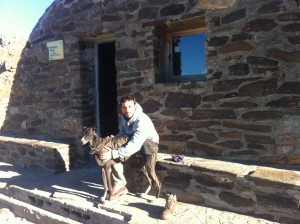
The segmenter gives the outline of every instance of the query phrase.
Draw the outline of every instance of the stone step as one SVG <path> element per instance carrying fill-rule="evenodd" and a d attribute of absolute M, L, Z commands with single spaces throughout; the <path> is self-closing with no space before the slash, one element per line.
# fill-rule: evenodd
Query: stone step
<path fill-rule="evenodd" d="M 77 224 L 81 223 L 71 219 L 70 219 L 60 215 L 55 214 L 31 205 L 7 196 L 0 194 L 0 207 L 7 207 L 12 208 L 14 214 L 27 220 L 33 223 L 47 223 L 66 224 Z"/>
<path fill-rule="evenodd" d="M 0 136 L 0 161 L 8 163 L 17 165 L 25 168 L 38 167 L 56 173 L 69 170 L 73 167 L 75 152 L 73 146 L 68 144 L 47 140 L 34 139 L 22 138 L 6 136 Z"/>
<path fill-rule="evenodd" d="M 96 208 L 93 202 L 88 202 L 80 203 L 80 197 L 77 202 L 75 197 L 62 197 L 59 199 L 54 198 L 47 192 L 36 190 L 30 190 L 17 186 L 12 185 L 1 190 L 1 194 L 0 201 L 6 202 L 14 205 L 18 204 L 21 206 L 19 210 L 24 210 L 25 213 L 18 212 L 16 215 L 23 217 L 35 223 L 84 223 L 88 224 L 97 223 L 109 223 L 116 224 L 127 223 L 131 216 L 128 214 L 109 208 Z M 27 217 L 27 213 L 34 213 L 38 214 L 36 218 L 32 217 Z M 51 220 L 53 216 L 53 222 L 47 221 L 47 218 Z M 65 217 L 63 219 L 59 217 Z M 27 209 L 23 209 L 27 207 Z"/>
<path fill-rule="evenodd" d="M 0 194 L 31 206 L 29 210 L 36 208 L 47 211 L 48 217 L 52 214 L 56 214 L 77 222 L 84 223 L 124 223 L 137 224 L 141 223 L 150 224 L 178 224 L 187 223 L 191 224 L 208 223 L 220 223 L 227 224 L 232 223 L 237 220 L 241 223 L 264 224 L 277 224 L 277 222 L 270 221 L 263 219 L 231 212 L 223 211 L 203 206 L 180 202 L 177 203 L 176 210 L 173 217 L 169 220 L 162 220 L 161 215 L 166 202 L 164 198 L 160 198 L 156 199 L 152 196 L 142 197 L 138 196 L 137 192 L 130 190 L 129 194 L 121 196 L 119 199 L 105 203 L 99 203 L 99 199 L 103 192 L 103 186 L 101 182 L 99 166 L 92 166 L 81 169 L 55 174 L 39 169 L 20 169 L 20 167 L 4 163 L 0 163 Z M 37 219 L 35 223 L 60 223 L 55 221 L 51 222 L 38 222 Z M 15 207 L 16 203 L 12 203 L 10 207 Z M 18 216 L 22 217 L 25 214 L 19 213 Z"/>

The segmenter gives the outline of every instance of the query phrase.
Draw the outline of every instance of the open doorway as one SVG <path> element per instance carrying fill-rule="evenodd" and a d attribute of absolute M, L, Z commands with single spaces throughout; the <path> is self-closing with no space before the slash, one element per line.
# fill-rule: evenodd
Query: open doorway
<path fill-rule="evenodd" d="M 97 76 L 98 92 L 98 112 L 98 122 L 100 134 L 102 136 L 114 135 L 118 133 L 118 113 L 117 90 L 116 78 L 115 55 L 115 42 L 114 41 L 110 42 L 100 43 L 97 45 L 98 61 L 98 72 Z"/>

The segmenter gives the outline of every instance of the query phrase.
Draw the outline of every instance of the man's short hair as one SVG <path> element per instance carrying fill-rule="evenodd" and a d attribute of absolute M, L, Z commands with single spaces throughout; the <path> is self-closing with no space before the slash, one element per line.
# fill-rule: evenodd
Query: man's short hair
<path fill-rule="evenodd" d="M 136 100 L 134 96 L 129 94 L 124 96 L 123 96 L 120 101 L 120 105 L 123 105 L 121 104 L 127 101 L 134 101 L 132 102 L 136 103 Z"/>

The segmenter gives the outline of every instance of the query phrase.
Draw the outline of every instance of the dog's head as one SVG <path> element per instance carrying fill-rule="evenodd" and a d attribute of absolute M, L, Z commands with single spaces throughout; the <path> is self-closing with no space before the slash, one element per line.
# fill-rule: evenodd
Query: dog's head
<path fill-rule="evenodd" d="M 91 150 L 90 154 L 101 153 L 108 151 L 107 144 L 110 140 L 109 139 L 101 138 L 101 137 L 97 135 L 95 126 L 91 126 L 93 127 L 83 127 L 83 136 L 81 140 L 82 145 L 89 143 Z"/>
<path fill-rule="evenodd" d="M 91 141 L 95 135 L 96 133 L 96 127 L 94 126 L 90 127 L 83 127 L 83 136 L 81 140 L 82 145 L 84 145 Z"/>

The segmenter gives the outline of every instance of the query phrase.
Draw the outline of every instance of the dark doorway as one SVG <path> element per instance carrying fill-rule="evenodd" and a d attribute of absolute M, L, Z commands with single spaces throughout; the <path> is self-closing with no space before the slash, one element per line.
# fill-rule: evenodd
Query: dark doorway
<path fill-rule="evenodd" d="M 98 72 L 99 70 L 98 78 L 99 108 L 99 122 L 100 128 L 99 126 L 101 136 L 114 135 L 118 133 L 118 112 L 117 91 L 116 78 L 115 55 L 115 42 L 107 42 L 105 43 L 98 44 L 98 67 L 99 65 Z"/>

